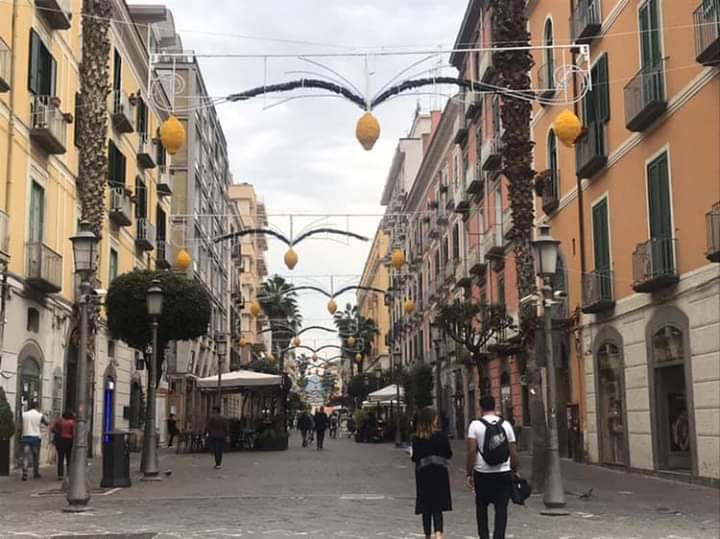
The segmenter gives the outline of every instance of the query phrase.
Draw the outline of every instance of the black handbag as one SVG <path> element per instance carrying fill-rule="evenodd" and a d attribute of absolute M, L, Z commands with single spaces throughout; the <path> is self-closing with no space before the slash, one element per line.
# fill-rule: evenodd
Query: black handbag
<path fill-rule="evenodd" d="M 531 489 L 529 484 L 527 480 L 523 478 L 518 477 L 512 479 L 511 498 L 512 502 L 519 505 L 524 505 L 525 501 L 531 494 Z"/>

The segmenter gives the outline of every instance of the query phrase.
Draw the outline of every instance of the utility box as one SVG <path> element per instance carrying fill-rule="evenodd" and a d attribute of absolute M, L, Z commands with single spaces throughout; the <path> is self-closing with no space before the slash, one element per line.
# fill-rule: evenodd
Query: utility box
<path fill-rule="evenodd" d="M 103 459 L 103 474 L 101 484 L 101 488 L 131 487 L 130 472 L 130 459 L 129 436 L 129 432 L 122 432 L 116 431 L 104 434 L 102 451 Z"/>

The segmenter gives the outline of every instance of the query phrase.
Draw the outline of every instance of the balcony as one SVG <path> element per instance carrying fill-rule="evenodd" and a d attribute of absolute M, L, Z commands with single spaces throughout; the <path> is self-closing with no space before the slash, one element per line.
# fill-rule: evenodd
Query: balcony
<path fill-rule="evenodd" d="M 113 91 L 112 122 L 116 130 L 121 133 L 130 133 L 134 131 L 135 127 L 135 107 L 130 103 L 130 99 L 124 91 L 120 90 Z"/>
<path fill-rule="evenodd" d="M 35 4 L 40 14 L 47 22 L 52 29 L 59 30 L 65 30 L 71 27 L 71 0 L 35 0 Z"/>
<path fill-rule="evenodd" d="M 463 116 L 462 115 L 458 115 L 457 127 L 454 139 L 454 143 L 459 145 L 463 145 L 467 142 L 468 138 L 469 131 Z"/>
<path fill-rule="evenodd" d="M 141 251 L 150 251 L 155 249 L 156 239 L 156 230 L 155 225 L 150 222 L 147 218 L 138 218 L 136 222 L 136 231 L 135 244 L 137 249 Z"/>
<path fill-rule="evenodd" d="M 445 265 L 444 271 L 445 281 L 446 283 L 451 284 L 455 282 L 455 273 L 457 264 L 457 260 L 448 260 Z"/>
<path fill-rule="evenodd" d="M 482 168 L 477 164 L 473 167 L 472 171 L 466 179 L 466 194 L 480 198 L 484 195 L 484 176 Z"/>
<path fill-rule="evenodd" d="M 590 124 L 585 131 L 576 142 L 576 173 L 579 178 L 591 178 L 604 169 L 607 163 L 607 153 L 605 139 L 605 125 Z"/>
<path fill-rule="evenodd" d="M 645 293 L 654 292 L 675 284 L 679 280 L 675 263 L 676 239 L 672 238 L 653 238 L 637 245 L 633 255 L 633 288 L 636 292 Z"/>
<path fill-rule="evenodd" d="M 626 123 L 626 129 L 637 133 L 643 131 L 667 110 L 667 101 L 665 93 L 664 74 L 664 60 L 659 60 L 654 63 L 642 68 L 624 88 Z"/>
<path fill-rule="evenodd" d="M 45 150 L 49 154 L 64 154 L 66 151 L 67 125 L 64 115 L 59 108 L 59 102 L 58 98 L 50 96 L 34 96 L 31 107 L 31 126 L 30 135 L 31 139 Z"/>
<path fill-rule="evenodd" d="M 122 185 L 117 187 L 112 187 L 110 191 L 110 201 L 109 218 L 114 224 L 120 227 L 130 226 L 132 223 L 132 205 L 129 193 Z"/>
<path fill-rule="evenodd" d="M 485 259 L 501 257 L 504 253 L 504 247 L 502 226 L 498 225 L 491 225 L 486 231 L 482 239 L 482 248 L 485 254 Z"/>
<path fill-rule="evenodd" d="M 464 182 L 462 182 L 458 190 L 455 195 L 455 213 L 463 214 L 464 215 L 469 214 L 470 205 L 471 197 L 466 194 L 464 187 Z"/>
<path fill-rule="evenodd" d="M 447 226 L 449 222 L 449 215 L 447 211 L 445 210 L 438 210 L 438 215 L 436 219 L 436 222 L 438 226 Z"/>
<path fill-rule="evenodd" d="M 559 207 L 560 197 L 560 186 L 559 169 L 550 169 L 542 188 L 542 204 L 543 212 L 547 215 L 551 214 Z"/>
<path fill-rule="evenodd" d="M 466 287 L 470 285 L 472 281 L 471 276 L 467 270 L 468 266 L 467 260 L 463 261 L 459 261 L 456 265 L 455 272 L 455 283 L 458 288 L 462 287 Z"/>
<path fill-rule="evenodd" d="M 486 51 L 482 53 L 478 67 L 478 73 L 477 75 L 479 80 L 484 83 L 488 83 L 492 81 L 495 75 L 495 68 L 493 59 L 493 55 L 492 51 Z"/>
<path fill-rule="evenodd" d="M 706 215 L 706 222 L 707 244 L 706 258 L 712 262 L 720 262 L 720 202 L 718 202 L 713 205 L 711 210 Z"/>
<path fill-rule="evenodd" d="M 579 44 L 586 44 L 591 42 L 599 33 L 601 29 L 602 23 L 599 0 L 576 0 L 576 6 L 570 19 L 571 33 L 573 41 Z"/>
<path fill-rule="evenodd" d="M 501 132 L 498 132 L 482 145 L 481 154 L 482 161 L 481 161 L 483 170 L 489 171 L 492 170 L 497 170 L 500 166 L 502 162 L 502 151 Z"/>
<path fill-rule="evenodd" d="M 555 95 L 556 91 L 556 86 L 554 68 L 556 67 L 551 63 L 547 63 L 540 66 L 537 72 L 537 85 L 538 89 L 536 93 L 540 98 L 549 99 Z"/>
<path fill-rule="evenodd" d="M 11 54 L 9 50 L 2 40 L 0 40 L 0 94 L 9 91 L 10 87 L 10 68 Z"/>
<path fill-rule="evenodd" d="M 478 244 L 469 251 L 468 258 L 469 273 L 475 275 L 479 275 L 485 270 L 486 266 L 485 254 L 484 247 L 484 235 L 479 244 Z"/>
<path fill-rule="evenodd" d="M 465 115 L 465 119 L 469 121 L 473 121 L 476 119 L 482 108 L 482 94 L 476 93 L 472 93 L 469 98 L 466 102 Z"/>
<path fill-rule="evenodd" d="M 137 154 L 137 160 L 138 166 L 144 169 L 152 169 L 156 167 L 155 159 L 153 153 L 155 146 L 149 139 L 147 134 L 143 133 L 139 133 L 139 140 Z"/>
<path fill-rule="evenodd" d="M 588 273 L 582 274 L 582 312 L 588 314 L 596 314 L 613 308 L 615 304 L 613 289 L 613 273 L 611 270 L 601 269 Z"/>
<path fill-rule="evenodd" d="M 694 13 L 696 53 L 696 60 L 703 65 L 714 65 L 720 62 L 720 0 L 703 0 Z"/>
<path fill-rule="evenodd" d="M 156 269 L 160 270 L 169 269 L 172 267 L 171 259 L 172 255 L 172 247 L 169 241 L 165 239 L 160 239 L 157 241 L 156 258 Z"/>
<path fill-rule="evenodd" d="M 28 285 L 46 294 L 60 292 L 62 288 L 62 256 L 45 245 L 40 242 L 32 242 L 27 244 L 27 276 L 26 280 Z"/>
<path fill-rule="evenodd" d="M 172 176 L 170 170 L 166 165 L 161 166 L 157 186 L 157 193 L 159 197 L 171 196 L 173 192 L 172 189 Z"/>
<path fill-rule="evenodd" d="M 506 240 L 510 239 L 508 237 L 514 228 L 514 221 L 511 207 L 507 207 L 503 212 L 502 217 L 502 228 L 503 236 Z"/>

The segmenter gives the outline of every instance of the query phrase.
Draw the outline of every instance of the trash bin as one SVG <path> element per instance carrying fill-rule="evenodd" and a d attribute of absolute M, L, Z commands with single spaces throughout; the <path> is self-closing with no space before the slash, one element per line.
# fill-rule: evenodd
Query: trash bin
<path fill-rule="evenodd" d="M 101 483 L 101 488 L 131 487 L 130 469 L 129 432 L 122 432 L 117 431 L 104 434 L 102 451 L 103 453 L 103 475 Z"/>

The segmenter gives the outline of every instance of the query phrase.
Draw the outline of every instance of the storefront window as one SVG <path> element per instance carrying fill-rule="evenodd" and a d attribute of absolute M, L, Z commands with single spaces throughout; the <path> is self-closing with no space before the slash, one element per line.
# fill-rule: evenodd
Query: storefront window
<path fill-rule="evenodd" d="M 626 428 L 625 424 L 623 374 L 624 365 L 622 356 L 618 347 L 612 343 L 607 343 L 601 346 L 597 354 L 598 398 L 598 427 L 600 442 L 601 457 L 604 463 L 622 465 L 626 464 Z"/>

